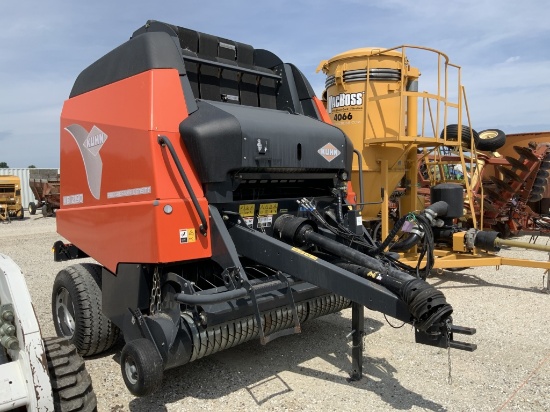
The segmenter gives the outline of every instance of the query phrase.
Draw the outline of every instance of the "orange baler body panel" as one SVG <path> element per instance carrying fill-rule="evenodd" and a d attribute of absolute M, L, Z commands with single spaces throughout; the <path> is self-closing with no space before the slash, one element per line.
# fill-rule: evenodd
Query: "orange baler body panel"
<path fill-rule="evenodd" d="M 200 221 L 176 167 L 168 151 L 157 143 L 158 135 L 165 135 L 171 140 L 204 214 L 208 216 L 208 205 L 201 186 L 179 134 L 179 125 L 188 114 L 178 72 L 173 69 L 155 69 L 136 75 L 67 100 L 64 105 L 61 120 L 61 208 L 57 214 L 57 227 L 60 234 L 114 273 L 118 263 L 163 263 L 211 257 L 210 236 L 203 236 L 198 230 Z"/>

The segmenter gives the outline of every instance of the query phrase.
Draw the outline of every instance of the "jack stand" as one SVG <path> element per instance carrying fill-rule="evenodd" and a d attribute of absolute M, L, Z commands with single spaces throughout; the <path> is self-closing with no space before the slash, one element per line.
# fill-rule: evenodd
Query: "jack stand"
<path fill-rule="evenodd" d="M 362 377 L 363 349 L 364 323 L 364 306 L 358 303 L 354 302 L 352 304 L 352 369 L 349 380 L 351 382 L 360 380 Z"/>

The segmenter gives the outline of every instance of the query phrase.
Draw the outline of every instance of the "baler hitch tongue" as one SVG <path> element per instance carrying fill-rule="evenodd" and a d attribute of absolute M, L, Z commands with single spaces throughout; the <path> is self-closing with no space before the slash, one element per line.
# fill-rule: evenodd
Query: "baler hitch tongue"
<path fill-rule="evenodd" d="M 476 333 L 476 329 L 462 326 L 453 325 L 451 317 L 447 319 L 431 326 L 428 330 L 422 331 L 415 327 L 415 339 L 416 343 L 424 344 L 444 348 L 450 348 L 472 352 L 477 349 L 477 345 L 475 344 L 464 342 L 454 340 L 454 334 L 473 335 Z"/>

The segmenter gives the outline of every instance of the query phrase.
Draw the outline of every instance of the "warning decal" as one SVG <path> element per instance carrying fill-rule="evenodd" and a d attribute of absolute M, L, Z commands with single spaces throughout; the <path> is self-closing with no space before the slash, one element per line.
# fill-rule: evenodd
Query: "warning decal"
<path fill-rule="evenodd" d="M 194 227 L 193 229 L 181 229 L 179 230 L 180 234 L 180 244 L 190 243 L 196 241 L 195 231 Z"/>
<path fill-rule="evenodd" d="M 272 221 L 273 217 L 271 216 L 259 216 L 258 218 L 258 222 L 257 227 L 260 228 L 271 227 L 272 225 Z"/>
<path fill-rule="evenodd" d="M 248 227 L 251 228 L 253 228 L 254 217 L 243 217 L 243 219 Z"/>
<path fill-rule="evenodd" d="M 267 203 L 265 204 L 260 204 L 259 215 L 262 216 L 269 215 L 273 215 L 277 214 L 278 204 L 279 203 Z"/>
<path fill-rule="evenodd" d="M 296 247 L 292 247 L 291 249 L 292 251 L 297 253 L 310 259 L 315 261 L 318 259 L 317 257 L 302 250 Z"/>
<path fill-rule="evenodd" d="M 239 214 L 243 217 L 250 217 L 254 216 L 255 205 L 253 204 L 243 204 L 239 206 Z"/>

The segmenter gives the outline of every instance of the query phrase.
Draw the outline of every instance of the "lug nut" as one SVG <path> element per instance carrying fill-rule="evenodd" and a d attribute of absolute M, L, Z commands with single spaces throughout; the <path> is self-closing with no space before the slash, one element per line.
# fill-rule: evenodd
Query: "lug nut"
<path fill-rule="evenodd" d="M 16 331 L 15 326 L 7 323 L 6 323 L 0 327 L 0 334 L 8 336 L 14 336 Z"/>
<path fill-rule="evenodd" d="M 19 348 L 19 344 L 17 338 L 13 336 L 3 336 L 0 340 L 0 344 L 6 348 L 6 349 L 13 350 L 18 350 Z"/>
<path fill-rule="evenodd" d="M 14 315 L 12 311 L 8 310 L 6 310 L 6 311 L 2 313 L 2 319 L 8 322 L 12 322 L 14 319 Z"/>

